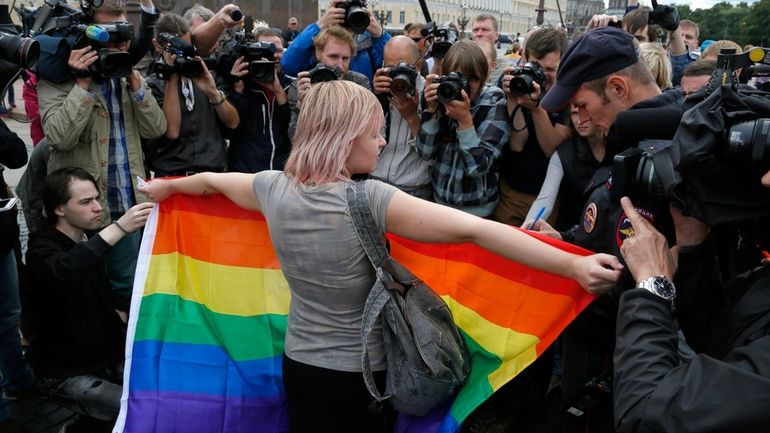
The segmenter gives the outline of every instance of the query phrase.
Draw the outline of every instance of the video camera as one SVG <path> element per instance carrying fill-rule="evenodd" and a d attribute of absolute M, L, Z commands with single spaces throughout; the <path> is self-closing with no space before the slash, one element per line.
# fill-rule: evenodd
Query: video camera
<path fill-rule="evenodd" d="M 29 34 L 35 38 L 46 38 L 64 42 L 65 48 L 57 50 L 55 54 L 47 54 L 44 65 L 36 71 L 40 78 L 60 83 L 70 77 L 67 62 L 70 50 L 82 48 L 90 44 L 97 51 L 97 60 L 89 67 L 91 75 L 106 78 L 114 78 L 127 76 L 132 72 L 133 64 L 130 53 L 106 48 L 104 44 L 128 42 L 133 39 L 134 32 L 133 25 L 127 22 L 100 24 L 93 24 L 94 9 L 102 6 L 103 0 L 80 0 L 80 10 L 72 8 L 63 0 L 46 0 L 39 10 Z"/>
<path fill-rule="evenodd" d="M 421 31 L 421 36 L 432 39 L 431 52 L 432 57 L 440 59 L 444 57 L 451 46 L 457 42 L 459 38 L 457 30 L 451 27 L 448 22 L 439 26 L 434 22 L 429 22 Z"/>
<path fill-rule="evenodd" d="M 204 73 L 202 64 L 196 59 L 197 55 L 197 50 L 190 43 L 179 37 L 169 33 L 159 33 L 157 38 L 157 42 L 165 52 L 175 55 L 173 64 L 168 64 L 162 59 L 158 60 L 154 62 L 154 71 L 158 77 L 164 80 L 168 80 L 174 73 L 189 78 L 196 78 L 201 77 Z"/>
<path fill-rule="evenodd" d="M 222 54 L 218 60 L 219 66 L 219 71 L 225 76 L 231 76 L 232 67 L 237 59 L 242 56 L 248 64 L 249 75 L 254 83 L 272 83 L 275 79 L 275 66 L 277 62 L 275 60 L 276 46 L 272 43 L 254 40 L 253 25 L 253 18 L 250 16 L 245 16 L 243 30 L 238 32 L 232 40 L 226 42 L 222 50 Z"/>
<path fill-rule="evenodd" d="M 770 94 L 747 86 L 739 85 L 735 80 L 735 71 L 755 63 L 770 64 L 770 50 L 766 48 L 755 48 L 739 56 L 734 50 L 722 50 L 718 58 L 717 67 L 708 85 L 688 98 L 685 111 L 656 109 L 654 114 L 646 110 L 631 110 L 619 114 L 614 126 L 620 137 L 629 142 L 640 141 L 643 149 L 629 148 L 614 157 L 612 198 L 616 199 L 629 194 L 633 200 L 669 200 L 684 213 L 711 225 L 770 219 L 770 189 L 761 186 L 760 177 L 770 170 Z"/>
<path fill-rule="evenodd" d="M 34 68 L 38 60 L 40 49 L 39 43 L 31 38 L 24 38 L 19 36 L 9 14 L 9 10 L 7 5 L 0 5 L 0 83 L 1 97 L 5 94 L 8 88 L 18 78 L 22 71 L 22 68 Z"/>
<path fill-rule="evenodd" d="M 345 19 L 343 26 L 350 29 L 356 34 L 364 33 L 370 24 L 370 19 L 366 10 L 367 4 L 367 0 L 344 0 L 336 2 L 335 7 L 345 9 Z"/>
<path fill-rule="evenodd" d="M 533 61 L 527 63 L 522 67 L 513 72 L 513 78 L 510 82 L 509 87 L 512 94 L 519 96 L 527 95 L 534 92 L 534 88 L 533 83 L 537 83 L 543 92 L 547 75 L 544 69 L 540 66 L 538 62 Z"/>

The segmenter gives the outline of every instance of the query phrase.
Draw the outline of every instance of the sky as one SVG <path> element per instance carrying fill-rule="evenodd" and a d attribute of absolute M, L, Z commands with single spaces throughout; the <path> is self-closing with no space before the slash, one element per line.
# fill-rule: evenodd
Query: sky
<path fill-rule="evenodd" d="M 659 3 L 668 4 L 677 4 L 681 5 L 688 4 L 692 10 L 699 9 L 707 9 L 717 3 L 724 1 L 726 1 L 734 5 L 743 2 L 750 4 L 754 3 L 757 0 L 674 0 L 669 2 L 668 0 L 659 0 Z M 640 4 L 650 6 L 652 2 L 649 0 L 641 0 Z"/>

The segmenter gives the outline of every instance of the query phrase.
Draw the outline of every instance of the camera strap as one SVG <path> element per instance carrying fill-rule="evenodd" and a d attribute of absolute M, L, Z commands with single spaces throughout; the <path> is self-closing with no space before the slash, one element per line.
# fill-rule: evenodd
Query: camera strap
<path fill-rule="evenodd" d="M 193 111 L 195 102 L 194 94 L 194 90 L 192 81 L 189 78 L 183 77 L 180 81 L 183 97 L 184 95 L 185 105 L 189 112 Z"/>

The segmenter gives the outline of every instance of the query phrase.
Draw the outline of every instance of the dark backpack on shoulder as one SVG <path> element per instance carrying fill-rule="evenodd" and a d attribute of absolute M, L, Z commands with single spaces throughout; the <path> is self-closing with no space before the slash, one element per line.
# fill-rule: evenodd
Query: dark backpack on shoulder
<path fill-rule="evenodd" d="M 377 279 L 366 300 L 362 321 L 362 366 L 365 383 L 370 393 L 378 402 L 389 401 L 393 407 L 401 413 L 422 416 L 457 393 L 469 375 L 470 369 L 470 357 L 446 303 L 423 282 L 391 257 L 385 247 L 381 234 L 374 221 L 365 192 L 365 182 L 358 182 L 346 186 L 348 206 L 358 236 L 377 274 Z M 375 325 L 381 319 L 387 366 L 385 395 L 381 395 L 375 384 L 371 369 L 368 350 L 369 338 Z"/>

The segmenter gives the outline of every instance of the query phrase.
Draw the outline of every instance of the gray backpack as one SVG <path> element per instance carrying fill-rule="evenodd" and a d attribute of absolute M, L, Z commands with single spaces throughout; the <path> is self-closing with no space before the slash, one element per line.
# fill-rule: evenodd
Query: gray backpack
<path fill-rule="evenodd" d="M 457 393 L 470 373 L 470 357 L 452 318 L 449 308 L 426 284 L 390 257 L 371 213 L 364 182 L 358 182 L 353 185 L 348 184 L 346 189 L 348 206 L 358 236 L 370 261 L 376 270 L 377 279 L 366 300 L 362 320 L 362 365 L 364 380 L 369 392 L 379 402 L 387 400 L 400 413 L 422 416 Z M 377 390 L 371 370 L 368 347 L 369 339 L 376 322 L 382 316 L 382 327 L 387 365 L 386 386 L 384 396 Z"/>

